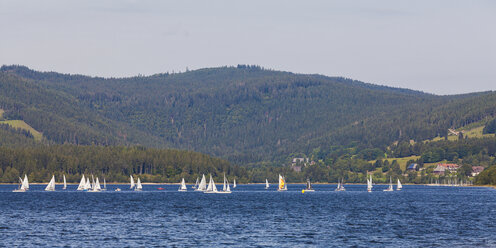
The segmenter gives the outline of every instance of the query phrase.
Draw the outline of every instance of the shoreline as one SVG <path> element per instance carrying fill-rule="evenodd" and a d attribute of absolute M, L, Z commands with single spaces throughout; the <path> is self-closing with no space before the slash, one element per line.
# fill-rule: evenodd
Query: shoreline
<path fill-rule="evenodd" d="M 449 186 L 452 187 L 483 187 L 496 189 L 496 185 L 466 185 L 462 186 Z M 142 185 L 179 185 L 182 183 L 143 183 L 142 181 Z M 431 184 L 417 184 L 403 183 L 403 185 L 411 185 L 426 186 L 441 187 L 445 185 L 435 186 Z M 131 183 L 113 182 L 107 182 L 107 185 L 128 185 Z M 265 183 L 237 183 L 237 185 L 265 185 Z M 337 183 L 311 183 L 314 185 L 337 185 Z M 368 185 L 365 183 L 345 183 L 345 185 Z M 285 183 L 291 185 L 304 185 L 307 183 L 305 182 L 301 183 Z M 0 183 L 0 185 L 19 185 L 19 183 Z M 49 183 L 28 183 L 31 185 L 46 185 Z M 383 185 L 387 186 L 390 183 L 381 183 L 377 184 L 372 185 Z M 67 185 L 79 185 L 79 183 L 67 183 Z M 186 183 L 186 185 L 194 185 L 194 183 Z M 64 183 L 57 183 L 55 184 L 60 186 Z M 268 183 L 273 185 L 278 183 Z M 223 184 L 221 183 L 215 183 L 218 184 Z M 397 184 L 392 184 L 395 185 Z"/>

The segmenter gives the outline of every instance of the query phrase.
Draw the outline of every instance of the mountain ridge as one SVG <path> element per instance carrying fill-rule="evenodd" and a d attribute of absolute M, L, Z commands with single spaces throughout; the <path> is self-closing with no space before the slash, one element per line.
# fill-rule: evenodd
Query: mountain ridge
<path fill-rule="evenodd" d="M 239 65 L 235 67 L 208 68 L 179 73 L 163 73 L 146 76 L 115 78 L 92 77 L 52 72 L 38 72 L 23 66 L 1 66 L 0 71 L 0 87 L 4 87 L 0 108 L 6 109 L 5 117 L 24 119 L 37 130 L 47 134 L 47 140 L 56 143 L 65 143 L 111 145 L 143 145 L 151 147 L 186 149 L 226 158 L 234 162 L 245 164 L 264 161 L 281 163 L 295 154 L 308 154 L 315 149 L 329 150 L 333 145 L 354 146 L 360 149 L 375 147 L 383 149 L 395 141 L 405 139 L 421 140 L 446 135 L 447 128 L 495 116 L 496 97 L 493 91 L 444 96 L 440 96 L 419 91 L 371 84 L 341 77 L 329 77 L 317 74 L 299 74 L 264 69 L 258 66 Z"/>

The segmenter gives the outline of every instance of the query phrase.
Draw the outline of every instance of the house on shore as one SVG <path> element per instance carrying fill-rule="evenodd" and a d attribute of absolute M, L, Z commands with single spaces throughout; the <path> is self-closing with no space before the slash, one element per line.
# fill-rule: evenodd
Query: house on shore
<path fill-rule="evenodd" d="M 484 170 L 484 167 L 480 166 L 472 166 L 472 171 L 471 175 L 474 177 L 478 175 L 478 174 Z"/>
<path fill-rule="evenodd" d="M 309 158 L 293 158 L 291 165 L 291 168 L 296 172 L 301 172 L 302 168 L 308 166 L 308 165 L 312 165 L 316 164 L 316 162 L 312 160 L 313 161 L 309 161 Z"/>
<path fill-rule="evenodd" d="M 448 173 L 455 173 L 460 166 L 456 164 L 449 164 L 439 163 L 441 164 L 437 164 L 436 168 L 434 169 L 433 173 L 437 175 L 444 175 L 448 170 Z"/>
<path fill-rule="evenodd" d="M 419 167 L 417 163 L 413 163 L 409 165 L 408 164 L 407 171 L 417 171 Z"/>

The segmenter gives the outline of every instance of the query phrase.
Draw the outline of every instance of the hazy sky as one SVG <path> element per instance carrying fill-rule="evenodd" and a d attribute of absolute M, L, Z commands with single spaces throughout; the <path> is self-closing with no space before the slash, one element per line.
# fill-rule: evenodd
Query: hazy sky
<path fill-rule="evenodd" d="M 303 73 L 316 73 L 331 76 L 343 76 L 371 83 L 410 88 L 438 94 L 449 94 L 488 90 L 496 90 L 496 1 L 470 0 L 461 1 L 451 0 L 403 0 L 279 1 L 260 0 L 180 1 L 67 1 L 8 1 L 0 0 L 0 64 L 22 64 L 38 70 L 115 77 L 175 71 L 240 64 L 256 64 L 268 68 Z"/>

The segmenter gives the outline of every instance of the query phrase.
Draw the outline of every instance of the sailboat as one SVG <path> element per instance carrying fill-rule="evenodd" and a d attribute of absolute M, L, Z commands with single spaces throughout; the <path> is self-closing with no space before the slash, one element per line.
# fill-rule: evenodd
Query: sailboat
<path fill-rule="evenodd" d="M 100 192 L 101 190 L 101 188 L 98 177 L 97 176 L 95 183 L 94 183 L 92 188 L 91 191 L 92 192 Z"/>
<path fill-rule="evenodd" d="M 199 178 L 197 177 L 196 181 L 194 186 L 192 186 L 192 189 L 197 189 L 199 184 Z"/>
<path fill-rule="evenodd" d="M 206 190 L 205 189 L 204 193 L 217 193 L 218 191 L 211 175 L 210 174 L 210 178 L 209 183 Z"/>
<path fill-rule="evenodd" d="M 21 188 L 23 188 L 25 190 L 29 190 L 29 183 L 27 175 L 25 174 L 24 180 L 23 180 Z"/>
<path fill-rule="evenodd" d="M 135 192 L 136 191 L 142 191 L 142 186 L 139 176 L 136 184 Z"/>
<path fill-rule="evenodd" d="M 26 192 L 29 188 L 29 183 L 27 177 L 27 175 L 25 175 L 24 180 L 19 177 L 19 184 L 18 189 L 14 189 L 13 192 Z"/>
<path fill-rule="evenodd" d="M 373 184 L 372 179 L 372 175 L 370 175 L 370 179 L 367 179 L 367 190 L 368 192 L 372 192 Z"/>
<path fill-rule="evenodd" d="M 307 179 L 306 188 L 305 190 L 304 188 L 304 192 L 313 192 L 316 191 L 312 188 L 311 183 L 309 179 Z"/>
<path fill-rule="evenodd" d="M 67 188 L 67 186 L 65 174 L 63 176 L 64 187 L 63 185 L 63 190 L 66 190 Z"/>
<path fill-rule="evenodd" d="M 399 179 L 397 181 L 397 190 L 401 190 L 402 189 L 402 185 Z"/>
<path fill-rule="evenodd" d="M 89 177 L 86 177 L 86 183 L 84 189 L 86 190 L 90 190 L 92 187 L 90 182 Z"/>
<path fill-rule="evenodd" d="M 53 175 L 50 181 L 47 186 L 46 185 L 45 191 L 55 191 L 55 179 L 54 175 Z"/>
<path fill-rule="evenodd" d="M 233 189 L 237 187 L 236 180 L 235 178 L 233 181 Z"/>
<path fill-rule="evenodd" d="M 84 190 L 86 185 L 86 182 L 84 174 L 83 174 L 79 185 L 78 186 L 77 190 L 80 191 Z"/>
<path fill-rule="evenodd" d="M 392 180 L 390 176 L 390 183 L 388 188 L 383 190 L 384 191 L 389 191 L 387 192 L 392 191 L 394 190 L 393 187 Z"/>
<path fill-rule="evenodd" d="M 344 182 L 343 178 L 340 182 L 338 179 L 338 184 L 336 189 L 334 190 L 337 191 L 346 191 L 345 187 L 344 189 L 344 185 L 343 180 Z"/>
<path fill-rule="evenodd" d="M 269 184 L 267 179 L 266 178 L 265 188 L 266 190 L 269 189 Z"/>
<path fill-rule="evenodd" d="M 205 177 L 205 176 L 203 173 L 202 178 L 199 184 L 195 190 L 196 191 L 205 191 L 207 189 L 207 185 Z"/>
<path fill-rule="evenodd" d="M 185 192 L 187 191 L 187 189 L 184 178 L 182 178 L 181 184 L 178 190 L 178 191 Z"/>
<path fill-rule="evenodd" d="M 130 175 L 130 189 L 133 189 L 135 186 L 134 179 L 132 175 Z"/>
<path fill-rule="evenodd" d="M 228 194 L 228 193 L 232 193 L 230 189 L 229 183 L 224 173 L 223 191 L 222 189 L 222 191 L 218 191 L 217 193 Z"/>
<path fill-rule="evenodd" d="M 281 191 L 287 191 L 287 186 L 285 180 L 285 178 L 279 174 L 279 182 L 278 189 L 276 190 Z"/>
<path fill-rule="evenodd" d="M 103 181 L 104 179 L 103 183 L 104 187 L 103 187 L 102 191 L 106 191 L 107 190 L 106 185 L 106 181 L 104 176 L 104 178 Z"/>

